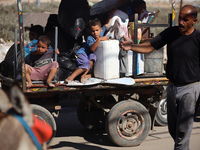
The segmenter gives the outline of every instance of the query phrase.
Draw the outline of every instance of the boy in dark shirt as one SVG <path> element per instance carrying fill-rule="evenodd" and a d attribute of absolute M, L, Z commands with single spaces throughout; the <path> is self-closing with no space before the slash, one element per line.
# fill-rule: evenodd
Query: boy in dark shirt
<path fill-rule="evenodd" d="M 30 58 L 30 65 L 26 64 L 25 65 L 26 73 L 27 87 L 33 86 L 32 85 L 32 81 L 30 80 L 46 80 L 47 85 L 50 87 L 56 87 L 54 86 L 56 85 L 52 84 L 52 80 L 56 74 L 59 66 L 57 62 L 52 60 L 53 55 L 53 51 L 48 49 L 50 48 L 49 47 L 51 42 L 49 38 L 43 35 L 38 38 L 37 47 L 37 51 L 31 53 Z"/>

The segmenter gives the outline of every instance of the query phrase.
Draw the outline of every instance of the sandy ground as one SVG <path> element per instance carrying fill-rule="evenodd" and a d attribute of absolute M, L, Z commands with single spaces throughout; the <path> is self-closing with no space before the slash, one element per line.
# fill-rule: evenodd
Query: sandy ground
<path fill-rule="evenodd" d="M 17 0 L 0 0 L 0 4 L 7 5 L 9 5 L 17 2 Z M 39 3 L 50 2 L 58 2 L 56 1 L 60 2 L 62 0 L 38 0 L 41 2 Z M 21 3 L 26 2 L 31 2 L 35 3 L 38 1 L 36 0 L 20 0 L 23 2 Z"/>

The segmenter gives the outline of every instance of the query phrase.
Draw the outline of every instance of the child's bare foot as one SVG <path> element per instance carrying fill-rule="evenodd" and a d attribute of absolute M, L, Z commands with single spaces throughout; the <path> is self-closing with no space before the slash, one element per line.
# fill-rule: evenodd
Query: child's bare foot
<path fill-rule="evenodd" d="M 65 79 L 66 84 L 67 83 L 71 83 L 73 81 L 68 77 L 69 78 Z"/>
<path fill-rule="evenodd" d="M 54 88 L 56 86 L 50 82 L 47 82 L 48 87 Z"/>
<path fill-rule="evenodd" d="M 27 87 L 31 87 L 33 85 L 32 82 L 26 82 Z"/>
<path fill-rule="evenodd" d="M 81 83 L 86 83 L 87 82 L 86 77 L 87 76 L 81 76 Z"/>

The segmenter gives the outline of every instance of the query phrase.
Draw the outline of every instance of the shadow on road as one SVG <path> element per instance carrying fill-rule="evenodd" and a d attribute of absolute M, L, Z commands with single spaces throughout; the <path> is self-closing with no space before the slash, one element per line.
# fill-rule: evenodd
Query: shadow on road
<path fill-rule="evenodd" d="M 56 117 L 57 130 L 56 137 L 70 137 L 75 136 L 82 137 L 87 141 L 91 143 L 96 144 L 108 146 L 117 146 L 113 144 L 108 137 L 106 131 L 104 130 L 88 130 L 83 127 L 79 122 L 77 118 L 76 109 L 75 107 L 69 107 L 71 108 L 66 108 L 60 111 L 59 117 L 57 119 Z M 61 142 L 57 145 L 54 145 L 54 147 L 56 147 L 60 146 L 60 147 L 71 144 L 72 144 L 73 147 L 73 143 L 63 142 L 65 141 Z M 74 143 L 75 145 L 77 144 L 75 143 Z"/>
<path fill-rule="evenodd" d="M 94 150 L 109 150 L 107 149 L 96 146 L 89 145 L 78 143 L 67 142 L 65 141 L 66 142 L 61 142 L 58 144 L 51 146 L 51 149 L 55 149 L 65 147 L 72 147 L 76 149 L 80 149 L 89 150 L 89 149 Z"/>

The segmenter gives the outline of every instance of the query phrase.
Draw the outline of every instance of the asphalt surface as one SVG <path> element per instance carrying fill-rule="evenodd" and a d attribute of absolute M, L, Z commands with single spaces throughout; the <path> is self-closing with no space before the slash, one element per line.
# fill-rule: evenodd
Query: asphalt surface
<path fill-rule="evenodd" d="M 66 108 L 66 106 L 61 110 L 58 118 L 56 118 L 57 128 L 57 132 L 56 136 L 53 140 L 50 145 L 50 150 L 173 150 L 173 141 L 168 132 L 167 126 L 155 126 L 153 130 L 151 130 L 148 136 L 141 144 L 141 145 L 134 147 L 121 147 L 117 146 L 110 141 L 107 135 L 106 131 L 102 130 L 96 131 L 86 130 L 79 122 L 77 118 L 76 111 L 76 106 L 77 102 L 75 102 L 72 100 Z M 191 150 L 200 150 L 200 109 L 199 107 L 199 112 L 193 127 L 193 129 L 191 137 L 190 146 Z"/>

